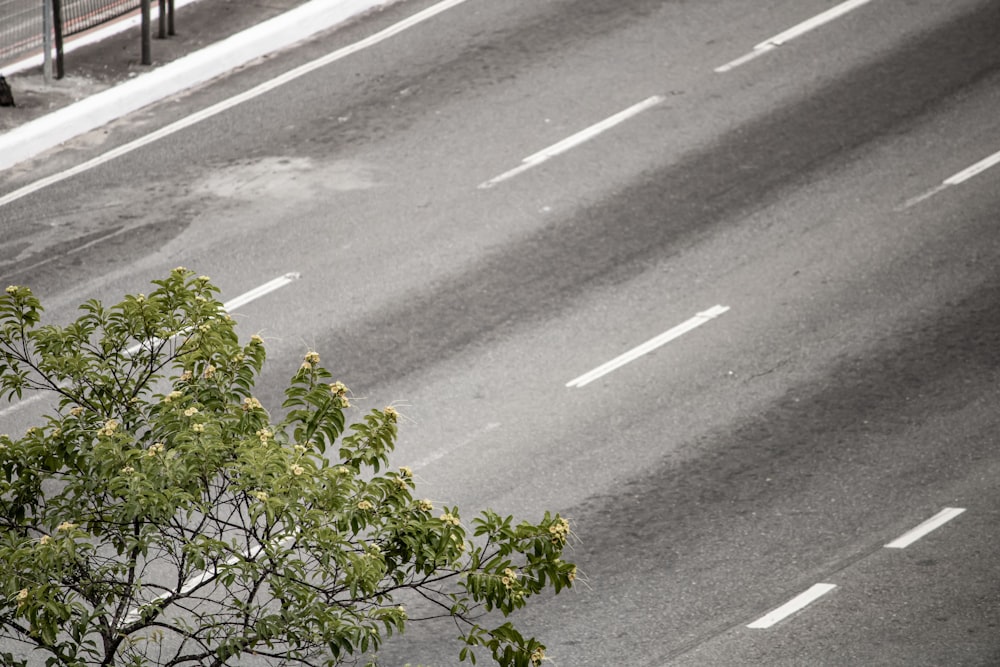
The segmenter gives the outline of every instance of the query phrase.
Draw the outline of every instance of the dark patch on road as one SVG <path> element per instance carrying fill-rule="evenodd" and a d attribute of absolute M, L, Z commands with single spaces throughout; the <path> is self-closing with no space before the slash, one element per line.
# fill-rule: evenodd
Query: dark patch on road
<path fill-rule="evenodd" d="M 562 0 L 517 8 L 517 23 L 498 28 L 479 21 L 482 32 L 472 34 L 465 46 L 448 59 L 427 64 L 417 61 L 402 71 L 374 70 L 359 79 L 353 91 L 344 90 L 343 85 L 316 94 L 328 94 L 333 111 L 326 121 L 311 124 L 307 132 L 300 130 L 288 143 L 312 146 L 313 155 L 326 157 L 339 147 L 375 142 L 409 130 L 411 125 L 436 109 L 444 98 L 477 96 L 490 87 L 516 78 L 521 73 L 553 59 L 558 59 L 569 45 L 605 37 L 646 19 L 664 5 L 677 4 L 675 0 Z M 356 99 L 354 103 L 344 104 L 344 99 Z"/>
<path fill-rule="evenodd" d="M 681 251 L 724 222 L 763 207 L 822 168 L 847 160 L 853 151 L 887 133 L 895 131 L 947 99 L 1000 69 L 1000 40 L 996 40 L 996 26 L 1000 24 L 1000 4 L 990 3 L 839 79 L 805 100 L 744 124 L 720 138 L 712 147 L 685 157 L 677 165 L 648 173 L 641 181 L 570 218 L 559 221 L 485 259 L 475 269 L 405 298 L 348 328 L 334 331 L 320 347 L 337 351 L 336 364 L 344 380 L 361 391 L 435 363 L 477 343 L 485 343 L 503 336 L 514 326 L 552 316 L 579 295 L 599 285 L 614 284 L 637 275 L 650 264 Z"/>
<path fill-rule="evenodd" d="M 862 356 L 842 359 L 824 379 L 824 386 L 793 386 L 765 412 L 726 428 L 724 433 L 709 433 L 689 448 L 706 454 L 681 465 L 670 464 L 624 486 L 621 496 L 650 510 L 634 515 L 619 513 L 614 522 L 599 518 L 615 511 L 615 498 L 595 498 L 572 514 L 608 535 L 594 535 L 597 545 L 613 534 L 628 548 L 628 534 L 641 524 L 643 531 L 683 539 L 677 531 L 683 524 L 705 525 L 696 515 L 698 508 L 722 504 L 719 515 L 737 514 L 746 509 L 764 507 L 777 497 L 807 496 L 816 490 L 838 486 L 836 480 L 883 484 L 883 473 L 895 482 L 880 492 L 893 494 L 965 473 L 968 461 L 985 456 L 995 456 L 993 438 L 963 441 L 960 433 L 952 443 L 898 442 L 905 452 L 881 448 L 881 444 L 924 424 L 927 420 L 958 411 L 997 393 L 1000 379 L 1000 273 L 995 271 L 991 278 L 959 303 L 944 305 L 917 327 L 902 332 Z"/>
<path fill-rule="evenodd" d="M 0 282 L 27 285 L 38 295 L 56 294 L 77 286 L 82 282 L 103 276 L 116 267 L 130 265 L 139 258 L 157 250 L 182 232 L 189 223 L 184 217 L 132 226 L 125 225 L 103 226 L 98 230 L 57 243 L 24 257 L 9 265 L 1 267 Z"/>
<path fill-rule="evenodd" d="M 785 573 L 784 583 L 794 585 L 796 577 L 823 566 L 835 570 L 879 548 L 885 535 L 858 533 L 858 527 L 891 523 L 894 515 L 914 510 L 905 498 L 938 509 L 922 490 L 946 488 L 996 458 L 996 405 L 1000 375 L 1000 272 L 994 266 L 986 280 L 963 300 L 943 306 L 922 321 L 861 356 L 842 359 L 825 378 L 824 385 L 793 386 L 766 411 L 682 446 L 699 455 L 680 464 L 667 462 L 644 477 L 627 482 L 612 496 L 596 496 L 563 514 L 573 517 L 579 543 L 571 556 L 587 576 L 591 595 L 621 594 L 643 578 L 663 580 L 661 594 L 686 592 L 683 615 L 670 614 L 671 635 L 663 638 L 658 665 L 723 630 L 750 619 L 742 618 L 769 601 L 768 576 Z M 971 406 L 981 419 L 937 442 L 919 436 L 921 428 Z M 710 566 L 691 555 L 719 552 L 712 544 L 741 545 L 743 550 Z M 712 583 L 741 573 L 745 580 L 738 590 L 720 590 Z M 677 550 L 688 554 L 686 558 L 668 557 Z M 561 619 L 544 620 L 558 628 Z"/>

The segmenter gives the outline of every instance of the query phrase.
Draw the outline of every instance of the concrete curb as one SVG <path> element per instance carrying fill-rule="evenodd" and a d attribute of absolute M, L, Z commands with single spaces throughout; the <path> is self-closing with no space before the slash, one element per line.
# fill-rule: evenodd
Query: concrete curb
<path fill-rule="evenodd" d="M 4 170 L 73 138 L 164 98 L 205 82 L 264 55 L 280 50 L 386 3 L 386 0 L 312 0 L 297 8 L 196 52 L 189 54 L 155 70 L 18 127 L 0 136 L 0 170 Z"/>

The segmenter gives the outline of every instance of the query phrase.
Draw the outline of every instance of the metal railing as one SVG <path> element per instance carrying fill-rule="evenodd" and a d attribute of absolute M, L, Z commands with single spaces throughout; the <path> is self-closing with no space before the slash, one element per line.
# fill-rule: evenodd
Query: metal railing
<path fill-rule="evenodd" d="M 0 0 L 0 63 L 11 60 L 19 55 L 40 49 L 43 41 L 43 4 L 41 0 Z"/>
<path fill-rule="evenodd" d="M 63 35 L 68 36 L 81 32 L 140 8 L 140 0 L 56 0 L 57 3 L 62 5 Z"/>
<path fill-rule="evenodd" d="M 60 77 L 62 70 L 62 38 L 85 31 L 139 9 L 144 9 L 143 62 L 148 65 L 148 13 L 150 2 L 145 3 L 141 0 L 0 0 L 0 65 L 22 55 L 44 49 L 46 28 L 45 13 L 47 4 L 52 7 L 54 39 L 59 63 Z M 165 16 L 170 25 L 168 33 L 173 34 L 173 0 L 150 0 L 160 7 L 160 37 L 165 37 L 167 32 L 163 20 Z"/>

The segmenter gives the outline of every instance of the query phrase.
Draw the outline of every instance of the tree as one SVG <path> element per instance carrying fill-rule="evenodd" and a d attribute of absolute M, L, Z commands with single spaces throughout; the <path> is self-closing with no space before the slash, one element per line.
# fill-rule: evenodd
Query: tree
<path fill-rule="evenodd" d="M 0 640 L 24 650 L 0 655 L 3 665 L 25 665 L 28 652 L 54 665 L 226 665 L 256 656 L 262 664 L 336 665 L 374 658 L 384 639 L 413 621 L 399 601 L 412 599 L 421 616 L 451 616 L 461 631 L 456 649 L 464 661 L 488 654 L 500 665 L 537 666 L 545 655 L 542 643 L 523 635 L 505 618 L 537 594 L 571 586 L 577 569 L 560 559 L 570 531 L 566 519 L 549 513 L 533 524 L 484 511 L 466 527 L 456 507 L 435 509 L 430 501 L 416 498 L 410 469 L 386 470 L 397 435 L 397 412 L 391 407 L 368 412 L 354 424 L 344 424 L 351 396 L 310 351 L 287 385 L 280 421 L 272 418 L 252 392 L 265 360 L 265 343 L 256 335 L 243 345 L 210 280 L 178 267 L 148 295 L 131 295 L 109 309 L 93 299 L 81 305 L 79 319 L 65 326 L 41 325 L 41 304 L 27 287 L 10 286 L 0 298 L 0 388 L 8 399 L 36 390 L 58 393 L 58 408 L 20 438 L 0 437 Z"/>

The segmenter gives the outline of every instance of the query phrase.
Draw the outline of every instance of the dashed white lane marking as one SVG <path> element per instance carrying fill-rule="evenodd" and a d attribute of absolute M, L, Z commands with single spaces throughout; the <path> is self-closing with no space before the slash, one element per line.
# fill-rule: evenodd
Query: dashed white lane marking
<path fill-rule="evenodd" d="M 505 181 L 587 141 L 630 118 L 663 101 L 665 97 L 658 95 L 654 95 L 583 130 L 561 141 L 531 155 L 523 159 L 521 165 L 487 181 L 481 183 L 478 187 L 482 189 L 490 188 L 499 183 Z"/>
<path fill-rule="evenodd" d="M 939 513 L 915 527 L 898 538 L 883 546 L 886 548 L 903 549 L 950 521 L 964 512 L 966 508 L 943 508 Z"/>
<path fill-rule="evenodd" d="M 241 307 L 272 292 L 277 290 L 300 278 L 301 274 L 297 272 L 289 272 L 262 285 L 254 289 L 244 293 L 223 304 L 223 309 L 228 312 L 232 312 Z"/>
<path fill-rule="evenodd" d="M 477 429 L 470 434 L 463 440 L 452 446 L 438 449 L 431 452 L 417 461 L 411 464 L 411 469 L 418 470 L 424 468 L 431 464 L 448 456 L 474 442 L 484 435 L 500 427 L 502 424 L 495 422 L 489 422 L 484 427 Z"/>
<path fill-rule="evenodd" d="M 300 274 L 296 272 L 289 272 L 260 286 L 242 294 L 223 304 L 223 309 L 227 312 L 231 312 L 300 278 Z M 5 416 L 43 399 L 51 396 L 51 392 L 39 392 L 29 397 L 0 410 L 0 418 Z M 141 347 L 142 343 L 136 343 L 125 352 L 130 355 L 135 353 Z"/>
<path fill-rule="evenodd" d="M 628 363 L 652 351 L 730 310 L 728 306 L 717 305 L 700 313 L 681 324 L 655 337 L 602 365 L 566 383 L 565 387 L 582 387 Z"/>
<path fill-rule="evenodd" d="M 384 41 L 466 1 L 462 0 L 443 0 L 415 14 L 364 39 L 297 67 L 251 89 L 222 101 L 137 139 L 71 168 L 42 179 L 0 197 L 0 206 L 8 204 L 51 185 L 62 181 L 101 165 L 219 114 L 242 103 L 264 95 L 272 90 L 332 63 Z"/>
<path fill-rule="evenodd" d="M 799 611 L 835 588 L 833 584 L 820 583 L 814 585 L 807 590 L 793 598 L 781 606 L 746 626 L 752 629 L 764 629 L 769 628 L 789 616 Z"/>
<path fill-rule="evenodd" d="M 143 608 L 173 598 L 186 595 L 204 584 L 213 582 L 226 567 L 244 561 L 254 561 L 265 549 L 265 544 L 259 544 L 245 549 L 238 555 L 229 556 L 223 563 L 223 567 L 213 566 L 207 570 L 194 573 L 185 581 L 177 591 L 170 591 L 157 595 L 145 603 L 130 609 L 117 626 L 122 628 L 141 619 Z M 293 544 L 299 529 L 295 527 L 290 533 L 272 538 L 271 543 L 281 548 L 286 548 Z"/>
<path fill-rule="evenodd" d="M 920 195 L 907 200 L 904 204 L 896 208 L 897 211 L 905 210 L 931 197 L 948 188 L 962 183 L 974 177 L 1000 163 L 1000 150 L 963 170 L 942 181 L 943 182 Z"/>
<path fill-rule="evenodd" d="M 754 59 L 767 52 L 825 24 L 871 1 L 872 0 L 849 0 L 796 25 L 789 29 L 754 46 L 752 50 L 746 54 L 715 69 L 717 73 L 727 72 Z"/>

